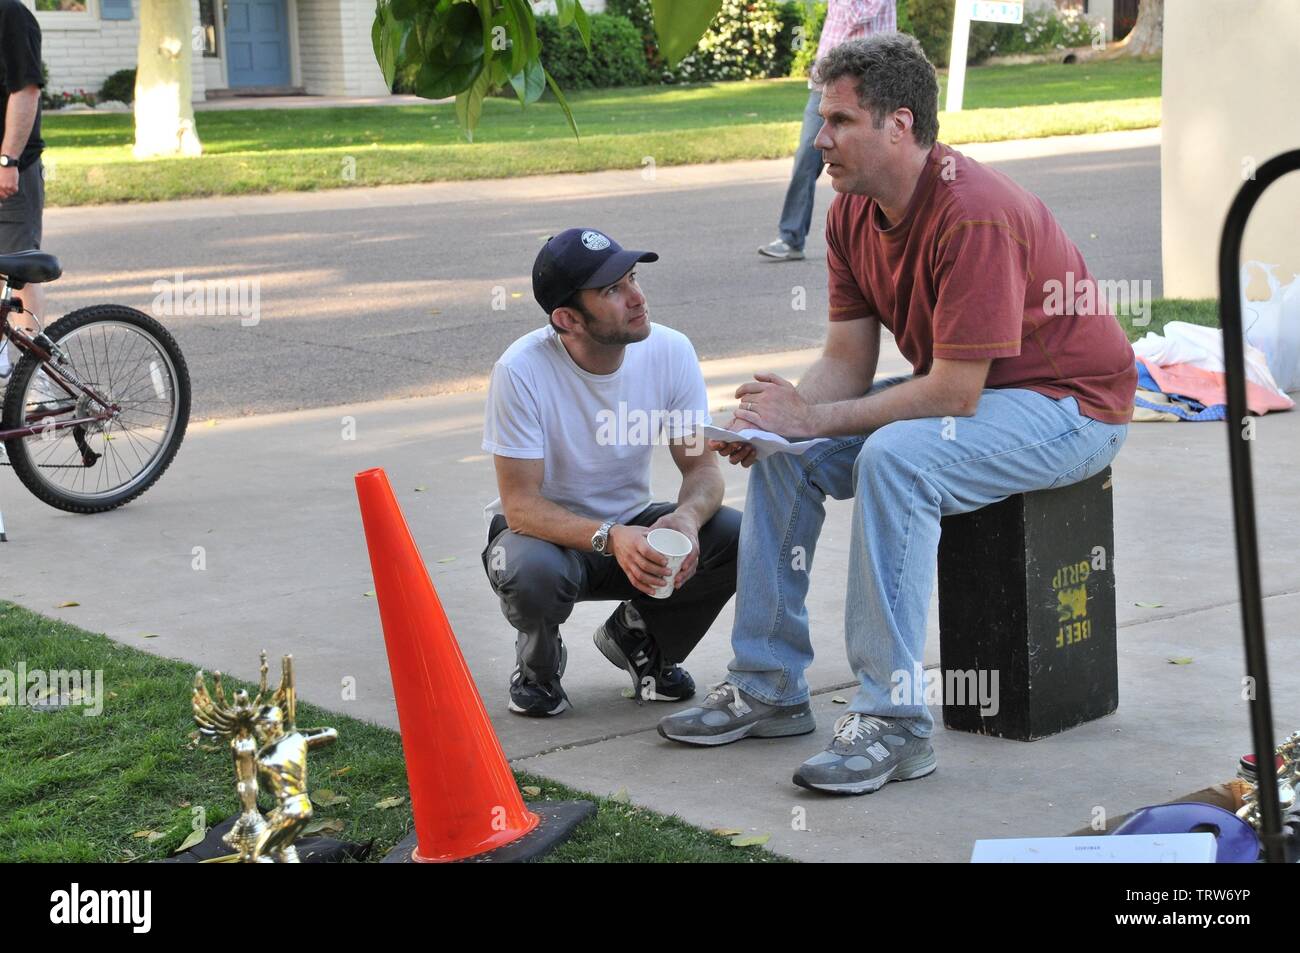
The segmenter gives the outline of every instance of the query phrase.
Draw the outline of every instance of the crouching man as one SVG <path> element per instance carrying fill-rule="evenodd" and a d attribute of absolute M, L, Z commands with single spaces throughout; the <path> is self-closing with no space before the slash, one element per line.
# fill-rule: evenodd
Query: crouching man
<path fill-rule="evenodd" d="M 724 484 L 717 458 L 693 438 L 694 430 L 710 422 L 704 382 L 693 347 L 683 334 L 650 321 L 646 298 L 638 284 L 635 265 L 658 260 L 656 253 L 626 250 L 597 229 L 571 228 L 549 239 L 533 263 L 533 292 L 551 323 L 514 341 L 493 368 L 482 447 L 494 455 L 499 498 L 488 506 L 489 528 L 483 564 L 507 620 L 516 631 L 517 666 L 510 682 L 510 711 L 529 716 L 555 716 L 570 706 L 560 682 L 568 655 L 559 631 L 577 601 L 618 599 L 621 603 L 594 635 L 596 646 L 609 661 L 629 674 L 637 700 L 679 701 L 694 696 L 694 682 L 681 665 L 735 591 L 740 513 L 722 505 Z M 650 501 L 650 464 L 654 443 L 666 440 L 683 480 L 675 503 Z M 652 595 L 669 579 L 668 560 L 649 546 L 646 535 L 658 527 L 682 532 L 692 544 L 666 599 Z"/>

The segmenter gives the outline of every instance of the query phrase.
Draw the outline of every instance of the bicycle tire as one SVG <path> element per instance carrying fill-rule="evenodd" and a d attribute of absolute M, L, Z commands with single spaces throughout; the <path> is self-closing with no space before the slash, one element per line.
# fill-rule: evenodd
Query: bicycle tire
<path fill-rule="evenodd" d="M 83 514 L 103 512 L 117 508 L 138 497 L 156 483 L 172 462 L 183 440 L 189 419 L 191 392 L 188 368 L 183 355 L 173 337 L 161 323 L 136 309 L 118 305 L 95 305 L 71 312 L 51 325 L 44 333 L 56 344 L 72 333 L 98 323 L 113 323 L 130 325 L 150 338 L 171 362 L 175 380 L 175 423 L 162 448 L 135 479 L 116 492 L 89 496 L 54 486 L 40 474 L 40 464 L 33 460 L 25 438 L 14 438 L 5 442 L 10 464 L 20 480 L 38 499 L 60 510 Z M 23 425 L 23 397 L 41 362 L 32 355 L 25 353 L 13 371 L 0 414 L 0 429 L 15 429 Z"/>

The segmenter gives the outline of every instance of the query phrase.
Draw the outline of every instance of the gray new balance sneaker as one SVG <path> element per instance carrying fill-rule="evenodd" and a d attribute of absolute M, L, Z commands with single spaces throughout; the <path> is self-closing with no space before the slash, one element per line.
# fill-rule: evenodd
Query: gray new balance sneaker
<path fill-rule="evenodd" d="M 667 739 L 696 745 L 721 745 L 747 737 L 777 737 L 806 734 L 816 729 L 815 721 L 808 703 L 790 706 L 768 705 L 731 684 L 724 681 L 713 688 L 701 704 L 663 718 L 658 725 L 658 734 Z"/>
<path fill-rule="evenodd" d="M 758 248 L 758 253 L 764 256 L 780 260 L 801 260 L 805 258 L 803 250 L 793 248 L 782 240 L 778 239 Z"/>
<path fill-rule="evenodd" d="M 794 783 L 805 788 L 843 794 L 863 794 L 876 791 L 890 781 L 918 778 L 932 773 L 937 767 L 933 749 L 928 739 L 917 738 L 902 726 L 878 717 L 850 712 L 836 721 L 832 739 L 826 750 L 804 762 L 793 776 Z"/>

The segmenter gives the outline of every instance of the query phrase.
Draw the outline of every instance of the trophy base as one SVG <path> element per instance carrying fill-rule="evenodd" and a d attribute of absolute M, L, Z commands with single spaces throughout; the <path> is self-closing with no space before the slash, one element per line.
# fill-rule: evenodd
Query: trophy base
<path fill-rule="evenodd" d="M 342 841 L 322 835 L 310 835 L 296 839 L 294 844 L 300 863 L 334 863 L 348 861 L 364 861 L 371 851 L 370 843 L 360 844 Z M 238 817 L 228 819 L 213 827 L 202 842 L 180 854 L 157 861 L 163 863 L 189 863 L 210 862 L 233 855 L 232 848 L 223 838 L 234 827 Z"/>
<path fill-rule="evenodd" d="M 503 846 L 459 861 L 463 863 L 516 863 L 532 860 L 545 854 L 567 839 L 582 821 L 596 813 L 595 802 L 581 800 L 577 801 L 537 801 L 528 803 L 527 808 L 540 817 L 540 824 L 527 834 Z M 412 856 L 417 846 L 417 834 L 413 831 L 385 856 L 380 863 L 417 863 Z"/>

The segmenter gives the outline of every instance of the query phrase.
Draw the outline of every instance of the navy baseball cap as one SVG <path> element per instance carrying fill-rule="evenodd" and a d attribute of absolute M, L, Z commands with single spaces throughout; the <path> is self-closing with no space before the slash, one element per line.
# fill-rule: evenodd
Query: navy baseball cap
<path fill-rule="evenodd" d="M 637 263 L 658 261 L 659 255 L 653 252 L 623 249 L 617 242 L 599 230 L 588 228 L 571 228 L 549 238 L 535 259 L 532 276 L 534 297 L 548 316 L 579 290 L 604 287 L 615 283 Z"/>

